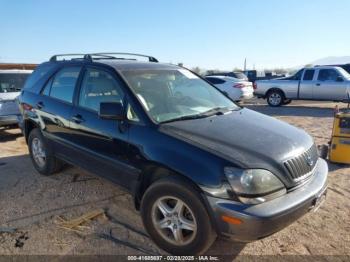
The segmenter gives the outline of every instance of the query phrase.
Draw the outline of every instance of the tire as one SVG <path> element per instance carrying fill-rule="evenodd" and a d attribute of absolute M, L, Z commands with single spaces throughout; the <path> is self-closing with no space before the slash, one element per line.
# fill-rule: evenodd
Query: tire
<path fill-rule="evenodd" d="M 283 105 L 283 103 L 285 99 L 285 97 L 282 91 L 277 89 L 276 90 L 272 90 L 268 92 L 267 99 L 267 103 L 272 107 L 277 107 Z"/>
<path fill-rule="evenodd" d="M 327 159 L 329 150 L 329 146 L 325 144 L 318 146 L 318 151 L 320 158 L 327 160 L 325 159 Z"/>
<path fill-rule="evenodd" d="M 51 175 L 61 170 L 63 163 L 55 157 L 52 149 L 49 145 L 39 129 L 35 127 L 30 133 L 28 139 L 28 144 L 30 156 L 33 164 L 36 170 L 41 174 L 47 176 Z"/>
<path fill-rule="evenodd" d="M 212 245 L 216 238 L 216 234 L 206 209 L 201 199 L 201 195 L 192 187 L 187 183 L 183 182 L 178 179 L 170 177 L 170 178 L 161 179 L 155 182 L 148 188 L 143 197 L 141 203 L 141 214 L 144 226 L 152 239 L 159 247 L 171 254 L 176 255 L 195 255 L 202 254 Z M 165 229 L 155 225 L 160 221 L 164 223 L 160 223 Z M 168 211 L 167 216 L 163 215 L 164 211 Z M 159 209 L 159 203 L 165 208 Z M 176 240 L 175 235 L 182 235 Z M 184 229 L 183 227 L 191 228 L 191 230 Z M 182 205 L 182 210 L 177 207 Z"/>

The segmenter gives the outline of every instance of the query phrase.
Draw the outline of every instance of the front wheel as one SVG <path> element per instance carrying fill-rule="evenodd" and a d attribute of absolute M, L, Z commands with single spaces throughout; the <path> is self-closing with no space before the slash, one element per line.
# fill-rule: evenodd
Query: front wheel
<path fill-rule="evenodd" d="M 267 101 L 269 105 L 273 107 L 277 107 L 283 105 L 284 99 L 285 99 L 284 96 L 283 92 L 279 90 L 273 90 L 269 92 L 267 96 Z"/>
<path fill-rule="evenodd" d="M 141 202 L 141 213 L 144 225 L 151 238 L 159 247 L 168 252 L 175 255 L 194 255 L 201 254 L 207 250 L 216 239 L 216 234 L 211 223 L 209 216 L 201 200 L 200 194 L 186 183 L 173 178 L 168 178 L 157 181 L 148 188 Z"/>

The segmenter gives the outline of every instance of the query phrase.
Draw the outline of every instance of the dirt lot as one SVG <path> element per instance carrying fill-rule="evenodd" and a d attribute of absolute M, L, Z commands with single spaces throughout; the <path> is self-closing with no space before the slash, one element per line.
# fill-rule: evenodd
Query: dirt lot
<path fill-rule="evenodd" d="M 49 177 L 40 176 L 32 166 L 24 139 L 18 129 L 9 131 L 0 131 L 0 254 L 134 254 L 164 254 L 150 240 L 143 227 L 138 213 L 134 210 L 131 197 L 117 186 L 77 168 L 69 167 L 59 174 Z M 262 240 L 247 244 L 233 243 L 218 241 L 208 253 L 215 255 L 227 254 L 233 258 L 237 255 L 249 254 L 254 255 L 292 254 L 299 255 L 350 255 L 350 166 L 329 164 L 329 188 L 327 200 L 316 213 L 309 213 L 295 223 L 280 232 Z M 261 104 L 252 103 L 247 106 L 252 109 L 275 117 L 304 129 L 313 136 L 317 144 L 325 144 L 329 139 L 331 134 L 333 103 L 322 104 L 301 102 L 280 108 L 271 108 Z M 107 216 L 94 220 L 80 233 L 60 228 L 56 224 L 57 216 L 72 218 L 98 208 L 104 208 Z"/>

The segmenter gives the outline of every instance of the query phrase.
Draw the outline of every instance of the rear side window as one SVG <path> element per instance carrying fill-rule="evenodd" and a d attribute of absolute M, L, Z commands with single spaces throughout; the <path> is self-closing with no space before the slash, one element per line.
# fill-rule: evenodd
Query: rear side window
<path fill-rule="evenodd" d="M 56 66 L 53 64 L 41 64 L 43 65 L 39 65 L 35 70 L 28 78 L 25 83 L 23 88 L 25 89 L 29 89 L 33 87 L 38 81 L 48 73 L 50 73 L 48 72 Z"/>
<path fill-rule="evenodd" d="M 221 84 L 225 83 L 225 81 L 221 79 L 213 77 L 206 77 L 206 80 L 215 85 L 216 84 Z"/>
<path fill-rule="evenodd" d="M 322 69 L 319 71 L 318 80 L 321 81 L 336 81 L 339 75 L 337 71 L 333 69 Z"/>
<path fill-rule="evenodd" d="M 62 69 L 54 76 L 49 94 L 50 96 L 66 102 L 72 103 L 75 86 L 79 76 L 80 70 L 81 72 L 81 67 L 69 67 Z M 45 93 L 46 91 L 45 90 L 49 87 L 46 87 L 44 91 Z"/>
<path fill-rule="evenodd" d="M 304 76 L 303 79 L 305 81 L 309 81 L 313 80 L 314 74 L 314 70 L 308 69 L 310 70 L 305 70 Z"/>
<path fill-rule="evenodd" d="M 102 102 L 122 102 L 123 98 L 123 93 L 121 89 L 120 85 L 112 75 L 105 71 L 91 68 L 86 70 L 82 83 L 79 98 L 79 106 L 90 109 L 97 112 L 99 111 L 101 101 Z"/>

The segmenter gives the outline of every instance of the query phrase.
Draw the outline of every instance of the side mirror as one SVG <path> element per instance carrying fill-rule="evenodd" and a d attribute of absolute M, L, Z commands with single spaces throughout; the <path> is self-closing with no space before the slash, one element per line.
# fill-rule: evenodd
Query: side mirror
<path fill-rule="evenodd" d="M 340 76 L 338 76 L 336 80 L 338 82 L 343 82 L 345 80 Z"/>
<path fill-rule="evenodd" d="M 121 102 L 101 102 L 100 105 L 99 113 L 99 117 L 102 119 L 121 120 L 125 119 L 124 108 Z"/>

